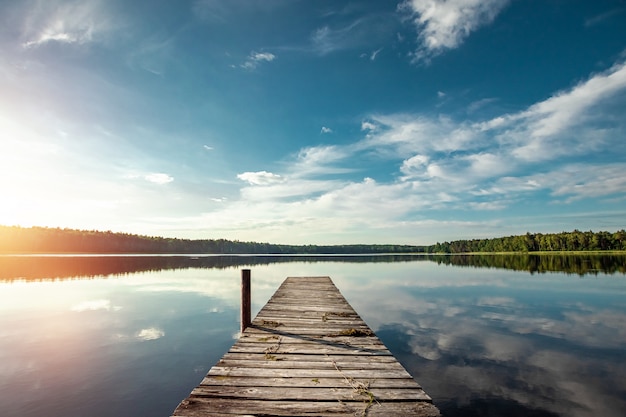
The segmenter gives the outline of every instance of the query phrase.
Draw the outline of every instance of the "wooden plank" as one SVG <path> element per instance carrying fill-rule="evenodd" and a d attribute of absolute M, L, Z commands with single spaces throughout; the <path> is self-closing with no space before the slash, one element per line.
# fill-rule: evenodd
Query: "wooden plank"
<path fill-rule="evenodd" d="M 242 400 L 249 399 L 272 400 L 300 400 L 325 401 L 329 398 L 339 401 L 349 401 L 362 400 L 369 395 L 358 391 L 344 383 L 345 387 L 304 387 L 285 389 L 285 387 L 275 387 L 261 386 L 257 387 L 209 386 L 203 385 L 199 386 L 192 391 L 191 395 L 195 397 L 209 397 L 232 398 Z M 423 401 L 430 401 L 430 397 L 425 394 L 423 390 L 415 388 L 376 388 L 368 387 L 368 392 L 372 394 L 374 398 L 380 401 L 410 400 Z"/>
<path fill-rule="evenodd" d="M 180 412 L 174 415 L 181 417 L 224 417 L 229 416 L 254 417 L 254 415 L 273 416 L 303 416 L 330 417 L 345 416 L 390 417 L 416 416 L 423 417 L 440 417 L 439 411 L 432 404 L 420 401 L 376 403 L 370 404 L 365 401 L 359 401 L 341 402 L 337 401 L 313 402 L 288 401 L 243 400 L 195 398 L 186 399 L 179 407 Z"/>
<path fill-rule="evenodd" d="M 269 368 L 227 367 L 215 366 L 210 369 L 208 375 L 213 376 L 235 376 L 244 377 L 248 376 L 252 377 L 279 378 L 295 377 L 306 378 L 337 378 L 343 376 L 349 378 L 366 380 L 373 377 L 382 378 L 412 378 L 404 368 L 401 370 L 391 370 L 383 369 L 376 370 L 375 374 L 372 370 L 350 369 L 346 369 L 339 372 L 334 369 L 293 369 Z"/>
<path fill-rule="evenodd" d="M 285 280 L 237 341 L 185 400 L 175 410 L 173 416 L 181 417 L 272 416 L 413 416 L 434 417 L 440 415 L 430 398 L 376 336 L 340 293 L 329 277 L 290 277 Z"/>
<path fill-rule="evenodd" d="M 392 356 L 388 350 L 382 349 L 373 349 L 365 347 L 353 346 L 324 345 L 290 344 L 291 345 L 280 346 L 280 354 L 307 354 L 312 355 L 316 354 L 325 355 L 352 355 L 356 354 L 367 355 L 381 355 Z M 257 347 L 253 346 L 246 346 L 242 344 L 235 344 L 230 350 L 230 352 L 251 353 L 266 353 Z"/>
<path fill-rule="evenodd" d="M 341 369 L 345 367 L 357 369 L 361 369 L 392 366 L 395 367 L 398 362 L 392 355 L 368 355 L 367 359 L 360 355 L 317 355 L 295 354 L 276 354 L 277 361 L 289 364 L 297 364 L 306 362 L 312 367 L 326 367 L 333 362 Z M 266 352 L 248 353 L 241 353 L 227 352 L 216 365 L 219 365 L 225 362 L 231 362 L 262 361 L 271 363 L 276 361 L 268 358 Z M 317 363 L 321 365 L 314 365 Z"/>
<path fill-rule="evenodd" d="M 364 322 L 344 322 L 346 323 L 315 321 L 310 322 L 302 321 L 301 322 L 286 320 L 265 320 L 253 324 L 249 329 L 249 333 L 259 333 L 266 332 L 279 334 L 284 333 L 303 334 L 305 331 L 310 334 L 333 335 L 340 333 L 345 330 L 354 329 L 365 331 L 369 330 L 372 336 L 373 334 L 369 328 Z M 244 336 L 247 334 L 244 331 Z"/>
<path fill-rule="evenodd" d="M 290 377 L 286 378 L 280 378 L 276 377 L 270 379 L 262 377 L 246 377 L 224 376 L 215 376 L 211 375 L 205 377 L 202 381 L 199 386 L 208 386 L 212 385 L 223 386 L 236 386 L 243 387 L 250 386 L 254 387 L 263 386 L 269 386 L 289 388 L 296 387 L 338 387 L 345 383 L 344 377 L 322 378 L 311 378 L 307 377 L 301 378 Z M 414 388 L 417 384 L 412 380 L 405 378 L 393 378 L 391 379 L 378 378 L 374 379 L 368 379 L 367 382 L 371 388 Z"/>
<path fill-rule="evenodd" d="M 338 345 L 343 344 L 366 346 L 376 346 L 384 348 L 384 344 L 376 337 L 368 336 L 359 336 L 355 334 L 351 336 L 352 330 L 365 333 L 369 328 L 358 328 L 350 327 L 350 332 L 342 333 L 345 329 L 337 328 L 325 329 L 321 332 L 310 329 L 306 333 L 304 327 L 301 333 L 290 333 L 278 331 L 274 333 L 260 332 L 256 332 L 250 331 L 241 338 L 240 344 L 250 344 L 254 343 L 261 344 L 275 344 L 304 343 L 325 345 L 332 344 Z"/>
<path fill-rule="evenodd" d="M 290 354 L 288 355 L 283 355 L 285 359 L 291 362 L 296 362 L 305 361 L 309 362 L 318 361 L 326 363 L 333 361 L 337 363 L 339 367 L 350 363 L 359 364 L 363 364 L 367 363 L 372 364 L 378 363 L 382 364 L 397 363 L 397 361 L 392 355 L 382 356 L 370 356 L 365 360 L 359 355 L 306 355 Z M 223 360 L 266 360 L 264 353 L 241 353 L 227 352 L 218 363 L 219 364 Z"/>
<path fill-rule="evenodd" d="M 260 357 L 259 360 L 240 360 L 224 359 L 220 360 L 216 366 L 227 368 L 258 368 L 263 369 L 267 368 L 278 369 L 282 369 L 335 370 L 337 366 L 340 369 L 379 370 L 377 369 L 399 371 L 404 369 L 398 362 L 378 362 L 356 361 L 351 362 L 345 361 L 330 362 L 320 361 L 311 361 L 307 360 L 297 361 L 291 360 L 288 355 L 279 355 L 274 358 L 270 359 Z"/>

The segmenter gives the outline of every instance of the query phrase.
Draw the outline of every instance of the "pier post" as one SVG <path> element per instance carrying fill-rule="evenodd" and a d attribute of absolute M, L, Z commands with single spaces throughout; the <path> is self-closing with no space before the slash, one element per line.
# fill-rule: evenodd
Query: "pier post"
<path fill-rule="evenodd" d="M 241 334 L 251 323 L 251 269 L 242 269 L 241 274 Z"/>

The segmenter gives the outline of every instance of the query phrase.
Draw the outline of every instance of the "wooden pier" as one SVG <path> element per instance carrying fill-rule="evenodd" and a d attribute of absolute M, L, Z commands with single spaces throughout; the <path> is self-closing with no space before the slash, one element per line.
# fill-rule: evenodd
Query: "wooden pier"
<path fill-rule="evenodd" d="M 201 383 L 174 411 L 173 416 L 197 417 L 256 416 L 425 416 L 432 417 L 440 415 L 430 398 L 353 309 L 328 277 L 291 277 L 286 279 L 229 351 L 208 373 Z"/>

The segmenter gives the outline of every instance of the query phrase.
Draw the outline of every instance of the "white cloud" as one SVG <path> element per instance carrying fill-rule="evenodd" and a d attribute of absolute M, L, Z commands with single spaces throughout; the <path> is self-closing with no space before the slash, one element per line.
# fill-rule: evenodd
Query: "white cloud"
<path fill-rule="evenodd" d="M 252 185 L 265 185 L 274 184 L 278 182 L 282 182 L 284 180 L 280 175 L 265 171 L 259 171 L 257 172 L 246 172 L 236 175 L 240 180 L 245 181 Z"/>
<path fill-rule="evenodd" d="M 446 50 L 456 48 L 468 37 L 470 33 L 487 24 L 491 23 L 501 10 L 508 4 L 508 0 L 408 0 L 399 6 L 400 10 L 408 12 L 414 20 L 419 33 L 418 38 L 419 46 L 414 55 L 414 60 L 419 61 L 426 60 Z"/>
<path fill-rule="evenodd" d="M 270 53 L 253 53 L 249 58 L 255 61 L 265 61 L 270 62 L 274 60 L 276 58 L 274 54 Z"/>
<path fill-rule="evenodd" d="M 417 154 L 408 159 L 403 161 L 400 171 L 405 175 L 403 178 L 404 180 L 420 176 L 424 174 L 428 165 L 429 160 L 428 156 Z"/>
<path fill-rule="evenodd" d="M 356 169 L 340 165 L 341 162 L 354 155 L 355 150 L 352 149 L 352 145 L 341 146 L 333 145 L 321 145 L 317 146 L 304 148 L 297 153 L 296 158 L 288 169 L 292 178 L 305 178 L 318 175 L 343 174 L 352 172 Z"/>
<path fill-rule="evenodd" d="M 587 110 L 591 108 L 600 101 L 609 97 L 626 88 L 626 63 L 621 63 L 613 67 L 605 73 L 594 76 L 568 91 L 558 93 L 547 100 L 536 104 L 532 106 L 519 116 L 527 119 L 530 123 L 530 132 L 534 138 L 554 135 L 582 121 L 580 116 Z"/>
<path fill-rule="evenodd" d="M 174 178 L 167 174 L 163 173 L 151 173 L 144 176 L 144 179 L 149 182 L 156 184 L 162 185 L 170 183 L 174 181 Z"/>
<path fill-rule="evenodd" d="M 256 69 L 259 64 L 265 62 L 271 62 L 277 58 L 274 54 L 266 52 L 252 52 L 247 59 L 240 67 L 250 70 Z"/>
<path fill-rule="evenodd" d="M 324 134 L 328 134 L 333 132 L 334 131 L 330 128 L 323 126 L 320 133 Z"/>
<path fill-rule="evenodd" d="M 83 44 L 93 41 L 98 35 L 112 30 L 115 26 L 104 8 L 105 3 L 99 0 L 79 1 L 68 1 L 64 2 L 54 0 L 38 1 L 29 9 L 23 30 L 24 47 L 38 47 L 50 42 Z"/>
<path fill-rule="evenodd" d="M 363 121 L 361 124 L 361 130 L 364 131 L 369 131 L 376 130 L 377 126 L 373 123 L 367 121 Z"/>
<path fill-rule="evenodd" d="M 210 151 L 214 150 L 214 148 L 210 146 L 207 145 L 203 145 L 203 148 L 208 151 Z"/>
<path fill-rule="evenodd" d="M 241 197 L 246 201 L 256 201 L 254 202 L 265 201 L 270 202 L 281 199 L 306 198 L 310 198 L 315 195 L 331 191 L 341 184 L 337 181 L 319 180 L 310 180 L 293 178 L 275 182 L 269 182 L 262 187 L 253 186 L 258 184 L 251 184 L 252 186 L 246 187 L 241 190 Z"/>
<path fill-rule="evenodd" d="M 519 160 L 530 161 L 548 160 L 565 155 L 582 155 L 605 145 L 612 134 L 611 125 L 619 124 L 620 120 L 608 118 L 598 106 L 616 97 L 619 101 L 620 93 L 626 89 L 626 63 L 621 63 L 614 66 L 607 71 L 593 76 L 569 90 L 562 91 L 543 101 L 530 106 L 527 110 L 518 113 L 499 116 L 475 127 L 484 132 L 499 132 L 497 136 L 502 145 L 510 147 L 510 153 Z M 604 127 L 598 128 L 599 123 Z"/>
<path fill-rule="evenodd" d="M 334 144 L 329 146 L 322 146 L 303 148 L 298 154 L 297 158 L 299 167 L 316 167 L 320 165 L 323 165 L 340 160 L 346 157 L 348 151 L 343 147 L 335 146 Z"/>
<path fill-rule="evenodd" d="M 596 164 L 580 164 L 572 164 L 557 168 L 548 173 L 530 177 L 530 181 L 534 181 L 543 184 L 551 190 L 553 195 L 559 197 L 565 197 L 567 202 L 583 199 L 591 199 L 626 193 L 626 163 Z"/>
<path fill-rule="evenodd" d="M 501 210 L 506 209 L 509 203 L 504 201 L 490 201 L 484 202 L 468 202 L 466 206 L 476 211 L 480 211 Z"/>
<path fill-rule="evenodd" d="M 469 163 L 468 172 L 472 173 L 474 178 L 481 178 L 498 177 L 505 173 L 509 172 L 515 169 L 515 167 L 510 158 L 503 155 L 486 152 L 477 153 L 469 155 L 464 159 Z"/>
<path fill-rule="evenodd" d="M 372 116 L 372 120 L 380 127 L 375 134 L 371 134 L 362 142 L 365 146 L 377 148 L 379 151 L 392 150 L 400 157 L 407 158 L 417 153 L 446 152 L 481 148 L 485 143 L 481 140 L 483 135 L 469 124 L 456 122 L 447 116 L 440 116 L 436 118 L 432 118 L 419 115 L 400 114 L 398 115 Z"/>

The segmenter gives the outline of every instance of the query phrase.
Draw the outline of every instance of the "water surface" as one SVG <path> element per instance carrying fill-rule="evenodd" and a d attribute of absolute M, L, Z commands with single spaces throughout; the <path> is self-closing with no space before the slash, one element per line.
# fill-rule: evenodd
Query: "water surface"
<path fill-rule="evenodd" d="M 254 315 L 265 303 L 286 276 L 330 275 L 347 299 L 423 387 L 446 416 L 622 416 L 626 414 L 626 281 L 624 257 L 581 257 L 570 259 L 507 259 L 500 257 L 278 257 L 0 257 L 0 414 L 4 416 L 167 416 L 232 344 L 238 331 L 239 271 L 246 266 L 252 269 Z"/>

